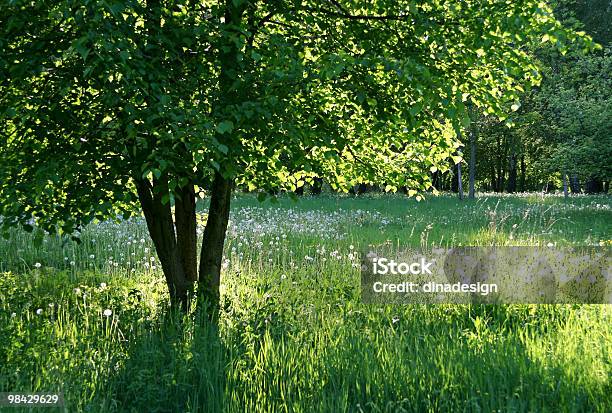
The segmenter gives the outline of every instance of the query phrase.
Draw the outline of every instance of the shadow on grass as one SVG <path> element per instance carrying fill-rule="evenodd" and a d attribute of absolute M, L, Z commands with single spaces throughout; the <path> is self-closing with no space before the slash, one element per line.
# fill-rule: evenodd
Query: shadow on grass
<path fill-rule="evenodd" d="M 567 369 L 566 360 L 550 360 L 546 346 L 560 344 L 543 338 L 543 348 L 527 346 L 519 330 L 529 330 L 545 337 L 551 333 L 546 330 L 566 317 L 551 308 L 549 314 L 532 314 L 530 307 L 472 306 L 451 308 L 447 318 L 444 311 L 406 308 L 399 322 L 387 322 L 385 315 L 373 316 L 374 312 L 331 314 L 315 324 L 303 325 L 300 334 L 287 333 L 289 326 L 283 322 L 251 338 L 253 346 L 243 346 L 243 337 L 239 335 L 226 344 L 222 343 L 217 328 L 206 322 L 180 323 L 159 321 L 157 328 L 141 334 L 131 346 L 129 358 L 99 391 L 101 398 L 90 410 L 99 411 L 144 412 L 299 411 L 342 412 L 502 411 L 509 412 L 606 411 L 605 389 L 579 377 L 580 369 Z"/>
<path fill-rule="evenodd" d="M 214 412 L 222 410 L 225 385 L 226 352 L 220 339 L 218 327 L 207 321 L 179 320 L 171 315 L 167 315 L 155 322 L 155 327 L 150 330 L 141 332 L 131 344 L 128 359 L 103 385 L 97 392 L 98 396 L 91 406 L 93 411 L 112 412 L 187 412 L 195 411 Z"/>

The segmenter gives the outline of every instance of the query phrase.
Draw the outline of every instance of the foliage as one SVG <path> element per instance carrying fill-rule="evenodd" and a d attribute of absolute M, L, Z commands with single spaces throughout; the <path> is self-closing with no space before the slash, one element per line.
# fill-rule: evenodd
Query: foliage
<path fill-rule="evenodd" d="M 541 128 L 549 138 L 548 143 L 552 145 L 551 157 L 544 162 L 549 168 L 579 174 L 583 179 L 594 178 L 609 182 L 612 178 L 612 168 L 609 161 L 612 157 L 612 78 L 612 49 L 609 47 L 600 54 L 585 56 L 562 66 L 544 86 L 536 98 L 541 119 Z"/>
<path fill-rule="evenodd" d="M 137 204 L 134 180 L 147 179 L 166 204 L 184 187 L 209 188 L 213 170 L 250 189 L 297 188 L 315 176 L 324 176 L 335 187 L 343 190 L 358 182 L 377 182 L 392 190 L 404 185 L 421 191 L 429 187 L 429 170 L 447 168 L 445 160 L 456 152 L 455 130 L 469 122 L 464 105 L 470 102 L 502 117 L 518 99 L 519 93 L 540 80 L 528 54 L 516 45 L 544 36 L 558 40 L 562 48 L 577 35 L 561 28 L 547 4 L 533 0 L 511 1 L 379 1 L 365 3 L 292 1 L 250 2 L 136 1 L 17 1 L 0 4 L 0 123 L 0 212 L 5 227 L 19 223 L 29 229 L 32 217 L 45 231 L 71 233 L 93 220 L 121 214 L 128 216 Z M 580 37 L 582 47 L 592 47 L 587 39 Z"/>

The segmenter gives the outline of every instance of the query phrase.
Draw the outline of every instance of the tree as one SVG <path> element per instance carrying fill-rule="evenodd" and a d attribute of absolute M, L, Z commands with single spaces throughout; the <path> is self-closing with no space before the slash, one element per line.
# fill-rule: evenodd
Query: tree
<path fill-rule="evenodd" d="M 268 191 L 293 190 L 323 177 L 333 188 L 343 190 L 360 183 L 384 184 L 387 191 L 407 186 L 412 194 L 430 188 L 429 170 L 447 170 L 447 160 L 458 148 L 456 133 L 470 122 L 464 105 L 468 102 L 501 117 L 524 89 L 539 82 L 538 71 L 520 45 L 527 40 L 553 34 L 562 43 L 578 38 L 588 49 L 590 41 L 562 28 L 547 5 L 538 1 L 401 1 L 379 0 L 370 2 L 285 0 L 259 1 L 127 0 L 123 1 L 69 0 L 13 1 L 0 3 L 0 213 L 4 229 L 18 224 L 31 231 L 33 222 L 47 232 L 76 235 L 88 223 L 142 210 L 158 254 L 174 307 L 187 309 L 197 279 L 199 294 L 216 308 L 218 304 L 221 262 L 232 191 L 237 186 Z M 196 197 L 205 190 L 211 198 L 197 269 Z"/>

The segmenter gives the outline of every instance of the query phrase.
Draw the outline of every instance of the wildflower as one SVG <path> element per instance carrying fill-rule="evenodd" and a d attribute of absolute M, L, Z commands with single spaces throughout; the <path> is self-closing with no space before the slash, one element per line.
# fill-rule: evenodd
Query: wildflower
<path fill-rule="evenodd" d="M 396 316 L 395 315 L 392 319 L 392 323 L 394 324 L 398 322 L 399 322 L 400 318 Z"/>
<path fill-rule="evenodd" d="M 555 245 L 551 242 L 550 241 L 547 245 L 547 247 L 552 247 Z"/>
<path fill-rule="evenodd" d="M 41 263 L 38 262 L 33 265 L 37 268 L 41 268 Z"/>
<path fill-rule="evenodd" d="M 12 313 L 11 314 L 11 318 L 15 318 L 16 317 L 16 313 L 14 312 Z"/>
<path fill-rule="evenodd" d="M 100 284 L 100 288 L 104 289 L 105 288 L 107 287 L 107 284 L 103 282 L 101 283 Z"/>
<path fill-rule="evenodd" d="M 91 259 L 95 259 L 95 255 L 93 254 L 92 254 L 88 257 Z"/>
<path fill-rule="evenodd" d="M 108 309 L 105 309 L 103 313 L 104 316 L 106 317 L 110 317 L 112 314 L 112 310 Z"/>
<path fill-rule="evenodd" d="M 77 287 L 77 288 L 74 289 L 74 293 L 79 295 L 81 293 L 81 289 Z"/>
<path fill-rule="evenodd" d="M 287 278 L 288 277 L 284 274 L 281 275 L 281 280 L 283 280 Z"/>
<path fill-rule="evenodd" d="M 39 315 L 41 315 L 43 313 L 43 309 L 41 308 L 40 308 L 36 310 L 36 314 Z"/>
<path fill-rule="evenodd" d="M 75 266 L 75 261 L 70 261 L 70 265 L 73 266 Z"/>

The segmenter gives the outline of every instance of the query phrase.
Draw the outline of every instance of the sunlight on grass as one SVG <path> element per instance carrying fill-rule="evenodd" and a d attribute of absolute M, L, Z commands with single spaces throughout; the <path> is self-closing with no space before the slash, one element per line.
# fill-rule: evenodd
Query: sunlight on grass
<path fill-rule="evenodd" d="M 609 305 L 407 306 L 376 306 L 359 303 L 359 247 L 369 244 L 412 245 L 596 245 L 611 238 L 610 199 L 605 197 L 579 197 L 570 204 L 537 204 L 518 197 L 485 198 L 460 204 L 453 198 L 441 197 L 418 203 L 399 197 L 334 197 L 306 198 L 297 204 L 283 198 L 277 205 L 259 204 L 250 196 L 241 196 L 235 202 L 224 260 L 223 313 L 218 329 L 193 313 L 181 322 L 168 318 L 166 288 L 142 220 L 99 224 L 85 229 L 81 245 L 46 236 L 37 248 L 31 235 L 15 231 L 11 239 L 0 241 L 0 350 L 0 391 L 63 391 L 69 411 L 217 411 L 224 407 L 226 411 L 437 411 L 441 410 L 524 411 L 609 411 L 611 387 L 612 311 Z"/>

